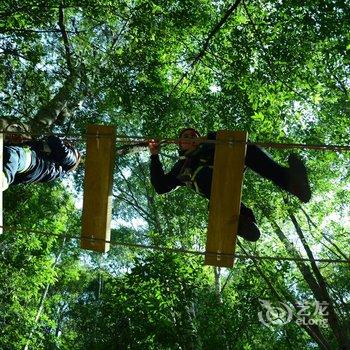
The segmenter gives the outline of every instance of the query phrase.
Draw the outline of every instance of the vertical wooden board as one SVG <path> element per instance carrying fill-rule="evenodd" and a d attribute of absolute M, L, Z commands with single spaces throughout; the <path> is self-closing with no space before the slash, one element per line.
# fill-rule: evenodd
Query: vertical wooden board
<path fill-rule="evenodd" d="M 110 248 L 110 244 L 105 242 L 110 240 L 110 229 L 112 206 L 112 186 L 114 165 L 115 153 L 115 129 L 113 126 L 91 125 L 87 127 L 87 143 L 85 169 L 82 222 L 81 248 L 102 252 L 107 252 Z"/>
<path fill-rule="evenodd" d="M 2 175 L 3 169 L 3 146 L 4 134 L 2 133 L 0 133 L 0 185 L 1 189 L 0 194 L 0 234 L 4 233 L 3 232 L 3 190 L 2 192 L 3 185 L 2 180 L 3 182 L 3 173 Z"/>
<path fill-rule="evenodd" d="M 214 266 L 233 267 L 233 255 L 235 250 L 241 199 L 246 149 L 247 133 L 238 131 L 218 131 L 216 140 L 224 142 L 218 142 L 215 148 L 214 165 L 209 212 L 209 217 L 206 249 L 205 264 Z M 234 142 L 229 143 L 230 140 Z"/>

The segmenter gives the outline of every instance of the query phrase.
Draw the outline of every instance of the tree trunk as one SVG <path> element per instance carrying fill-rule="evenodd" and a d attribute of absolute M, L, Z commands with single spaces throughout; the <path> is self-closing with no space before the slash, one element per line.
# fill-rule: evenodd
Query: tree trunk
<path fill-rule="evenodd" d="M 340 325 L 332 303 L 328 293 L 325 289 L 320 286 L 317 280 L 310 269 L 311 268 L 302 261 L 296 261 L 296 264 L 298 267 L 305 280 L 309 286 L 316 300 L 320 302 L 327 302 L 329 306 L 328 313 L 326 316 L 329 325 L 333 332 L 335 337 L 339 343 L 340 349 L 349 350 L 350 348 L 349 340 L 346 335 L 343 331 Z M 293 245 L 294 244 L 290 243 L 276 222 L 274 222 L 273 225 L 279 238 L 282 242 L 286 248 L 289 253 L 297 258 L 301 258 L 300 254 Z"/>
<path fill-rule="evenodd" d="M 32 328 L 28 336 L 26 344 L 24 347 L 24 350 L 28 350 L 29 348 L 29 344 L 33 335 L 35 331 L 39 320 L 43 311 L 45 302 L 47 297 L 50 286 L 50 284 L 47 284 L 44 290 L 40 300 L 39 305 L 35 319 L 35 323 Z M 58 254 L 55 259 L 53 266 L 54 269 L 57 265 L 59 261 L 62 254 L 63 250 L 66 240 L 64 237 L 61 248 Z"/>
<path fill-rule="evenodd" d="M 342 345 L 344 349 L 350 349 L 350 340 L 347 335 L 347 331 L 342 325 L 335 311 L 334 305 L 332 300 L 328 292 L 327 288 L 327 284 L 322 275 L 314 259 L 311 248 L 309 246 L 306 240 L 302 230 L 295 216 L 290 212 L 290 217 L 292 221 L 297 233 L 310 260 L 311 266 L 319 286 L 319 292 L 322 298 L 323 299 L 318 301 L 326 301 L 328 304 L 328 312 L 329 310 L 328 320 L 329 324 L 335 335 L 338 341 Z"/>
<path fill-rule="evenodd" d="M 74 96 L 76 80 L 76 75 L 70 75 L 66 80 L 55 96 L 43 106 L 39 110 L 31 120 L 26 122 L 20 122 L 14 118 L 0 118 L 0 129 L 8 132 L 21 133 L 27 136 L 50 132 L 54 124 L 63 124 L 68 115 L 68 110 L 78 105 L 80 101 Z"/>
<path fill-rule="evenodd" d="M 278 291 L 275 287 L 274 282 L 265 274 L 264 269 L 260 265 L 262 261 L 252 258 L 254 264 L 257 270 L 260 275 L 264 280 L 272 293 L 278 300 L 289 301 L 294 307 L 296 310 L 298 307 L 298 303 L 290 293 L 286 293 L 282 291 Z M 314 340 L 322 350 L 332 350 L 331 346 L 327 340 L 322 333 L 318 325 L 303 324 L 299 325 L 309 334 L 310 338 Z M 247 255 L 247 253 L 243 246 L 239 243 L 238 243 L 243 252 Z M 295 314 L 292 319 L 296 320 Z M 305 320 L 308 321 L 308 317 L 305 317 Z"/>
<path fill-rule="evenodd" d="M 47 132 L 51 130 L 50 129 L 57 121 L 60 118 L 64 119 L 63 116 L 67 116 L 68 110 L 79 103 L 79 101 L 75 101 L 74 92 L 77 78 L 75 74 L 70 74 L 67 78 L 63 85 L 59 90 L 55 96 L 43 106 L 39 110 L 36 114 L 33 119 L 30 123 L 30 129 L 35 133 Z M 65 121 L 59 121 L 62 123 Z"/>

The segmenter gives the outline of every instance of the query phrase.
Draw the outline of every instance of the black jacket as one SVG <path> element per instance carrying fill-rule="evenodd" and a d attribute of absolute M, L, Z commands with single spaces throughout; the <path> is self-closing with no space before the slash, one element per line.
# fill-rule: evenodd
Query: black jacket
<path fill-rule="evenodd" d="M 195 190 L 206 198 L 210 198 L 214 156 L 215 148 L 215 144 L 205 143 L 199 145 L 196 149 L 190 153 L 180 154 L 180 158 L 168 173 L 164 172 L 163 167 L 158 155 L 151 155 L 151 164 L 150 168 L 151 172 L 151 182 L 158 194 L 169 192 L 179 186 L 187 186 Z M 216 133 L 212 132 L 207 135 L 208 140 L 216 140 Z"/>
<path fill-rule="evenodd" d="M 17 173 L 14 180 L 13 184 L 43 182 L 48 182 L 53 180 L 62 178 L 66 173 L 69 170 L 77 163 L 77 157 L 72 148 L 66 146 L 62 140 L 55 136 L 50 136 L 45 140 L 27 142 L 22 146 L 26 146 L 30 148 L 32 152 L 32 161 L 29 170 L 23 173 Z M 48 153 L 47 145 L 50 148 Z"/>

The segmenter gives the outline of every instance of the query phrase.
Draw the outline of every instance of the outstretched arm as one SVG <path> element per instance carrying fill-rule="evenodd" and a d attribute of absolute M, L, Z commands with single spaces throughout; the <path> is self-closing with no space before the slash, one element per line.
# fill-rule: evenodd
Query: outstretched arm
<path fill-rule="evenodd" d="M 183 184 L 177 179 L 178 167 L 176 164 L 169 173 L 164 173 L 163 167 L 160 161 L 159 156 L 159 144 L 154 140 L 150 142 L 149 147 L 151 154 L 150 172 L 151 176 L 151 182 L 155 190 L 159 194 L 161 194 L 169 192 L 177 187 Z"/>

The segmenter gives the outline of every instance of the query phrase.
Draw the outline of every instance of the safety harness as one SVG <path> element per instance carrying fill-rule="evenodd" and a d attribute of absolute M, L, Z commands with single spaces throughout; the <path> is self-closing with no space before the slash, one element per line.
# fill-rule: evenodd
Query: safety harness
<path fill-rule="evenodd" d="M 191 166 L 191 162 L 192 158 L 188 156 L 183 156 L 179 158 L 185 160 L 183 165 L 177 177 L 181 182 L 185 183 L 186 186 L 196 191 L 198 194 L 203 195 L 203 193 L 201 192 L 196 179 L 201 170 L 206 167 L 213 169 L 213 165 L 209 165 L 208 163 L 208 159 L 204 159 L 200 158 L 197 166 L 193 168 Z"/>

